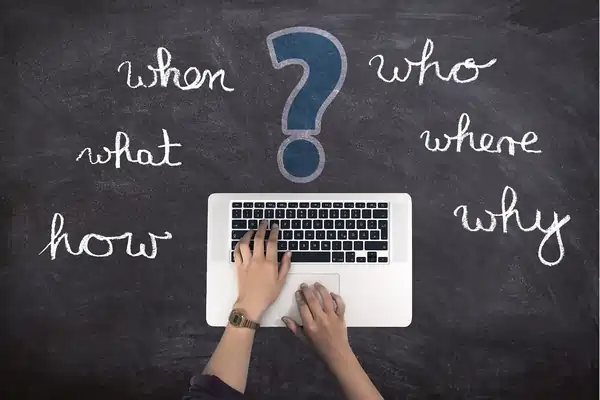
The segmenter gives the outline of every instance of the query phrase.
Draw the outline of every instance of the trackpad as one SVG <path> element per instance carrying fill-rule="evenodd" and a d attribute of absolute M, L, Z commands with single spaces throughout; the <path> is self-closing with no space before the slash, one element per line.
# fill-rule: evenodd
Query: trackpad
<path fill-rule="evenodd" d="M 285 328 L 285 324 L 281 321 L 281 317 L 288 316 L 299 324 L 303 324 L 299 312 L 295 298 L 295 293 L 303 282 L 310 286 L 317 282 L 326 287 L 329 292 L 340 293 L 339 274 L 313 274 L 291 273 L 287 276 L 286 282 L 278 299 L 267 311 L 263 316 L 261 322 L 261 326 L 270 327 L 280 326 Z"/>

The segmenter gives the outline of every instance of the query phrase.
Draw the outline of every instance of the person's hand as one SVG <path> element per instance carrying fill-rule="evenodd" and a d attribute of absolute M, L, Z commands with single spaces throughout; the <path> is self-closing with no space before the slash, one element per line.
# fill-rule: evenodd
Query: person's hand
<path fill-rule="evenodd" d="M 296 299 L 299 309 L 303 327 L 301 327 L 289 317 L 282 318 L 287 327 L 297 336 L 303 340 L 307 339 L 324 361 L 331 366 L 337 362 L 342 362 L 352 351 L 349 344 L 346 325 L 344 320 L 345 306 L 343 299 L 339 295 L 329 292 L 321 283 L 315 283 L 314 289 L 303 283 L 296 293 Z M 321 296 L 322 304 L 318 300 L 317 296 Z"/>
<path fill-rule="evenodd" d="M 279 233 L 279 227 L 273 224 L 268 242 L 266 244 L 266 256 L 265 252 L 265 236 L 267 225 L 267 221 L 262 221 L 254 237 L 254 250 L 250 250 L 250 241 L 255 231 L 249 230 L 237 244 L 234 251 L 234 259 L 237 270 L 238 284 L 238 298 L 234 306 L 244 310 L 249 318 L 258 322 L 266 310 L 279 296 L 290 268 L 291 260 L 291 252 L 286 252 L 281 262 L 281 267 L 278 266 L 277 247 L 277 241 Z"/>

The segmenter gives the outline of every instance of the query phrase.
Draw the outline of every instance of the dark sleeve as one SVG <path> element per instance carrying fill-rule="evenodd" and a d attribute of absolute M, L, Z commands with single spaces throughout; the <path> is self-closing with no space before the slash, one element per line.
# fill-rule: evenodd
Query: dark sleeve
<path fill-rule="evenodd" d="M 199 375 L 193 377 L 190 382 L 190 387 L 187 393 L 184 395 L 182 400 L 206 400 L 217 399 L 232 400 L 245 399 L 244 395 L 231 387 L 215 376 L 209 375 Z"/>

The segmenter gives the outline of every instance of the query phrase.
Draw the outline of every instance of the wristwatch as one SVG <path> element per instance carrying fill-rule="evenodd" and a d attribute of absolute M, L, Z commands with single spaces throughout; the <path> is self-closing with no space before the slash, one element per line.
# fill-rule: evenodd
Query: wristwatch
<path fill-rule="evenodd" d="M 244 315 L 244 311 L 241 309 L 233 309 L 229 316 L 229 321 L 233 326 L 238 327 L 256 329 L 261 326 L 256 322 L 251 320 Z"/>

